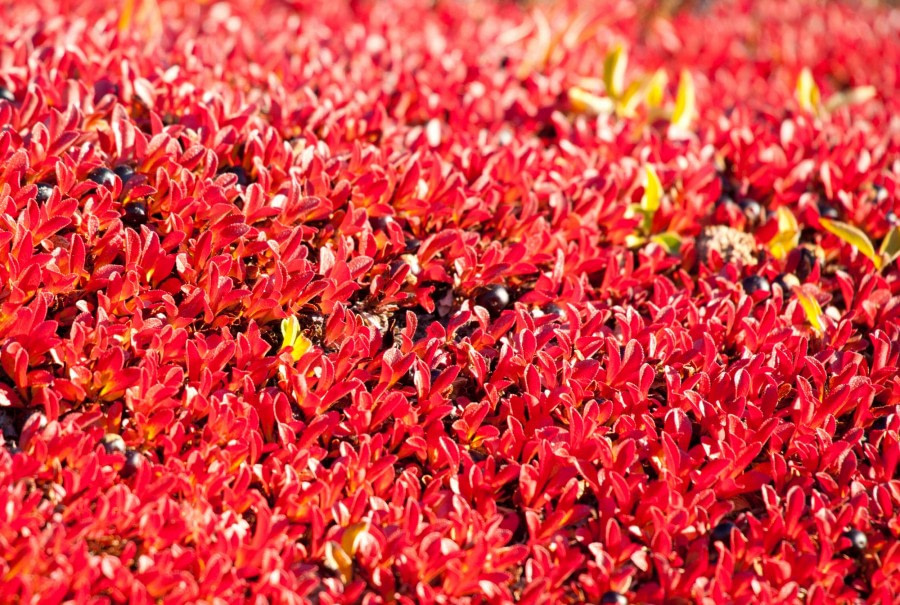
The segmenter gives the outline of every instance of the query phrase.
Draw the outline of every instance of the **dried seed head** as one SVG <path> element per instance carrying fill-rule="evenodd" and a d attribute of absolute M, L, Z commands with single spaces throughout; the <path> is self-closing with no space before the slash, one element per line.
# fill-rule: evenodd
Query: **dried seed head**
<path fill-rule="evenodd" d="M 746 265 L 753 265 L 757 264 L 756 254 L 757 244 L 754 236 L 723 225 L 712 225 L 704 228 L 697 240 L 696 245 L 698 256 L 704 264 L 709 261 L 710 253 L 715 249 L 725 262 L 741 262 Z"/>

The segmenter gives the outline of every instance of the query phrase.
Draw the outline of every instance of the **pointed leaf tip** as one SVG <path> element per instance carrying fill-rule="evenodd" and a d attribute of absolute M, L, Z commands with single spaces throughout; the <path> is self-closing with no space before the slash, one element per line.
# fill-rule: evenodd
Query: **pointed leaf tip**
<path fill-rule="evenodd" d="M 652 166 L 648 165 L 645 169 L 645 191 L 641 201 L 641 208 L 648 213 L 654 213 L 659 207 L 663 192 L 661 182 L 655 170 Z"/>
<path fill-rule="evenodd" d="M 871 260 L 877 269 L 881 268 L 883 263 L 883 259 L 881 255 L 876 252 L 872 243 L 868 236 L 860 229 L 852 225 L 845 223 L 824 218 L 819 218 L 820 223 L 826 230 L 835 235 L 856 249 Z"/>
<path fill-rule="evenodd" d="M 819 88 L 815 81 L 812 73 L 809 68 L 804 68 L 801 72 L 798 78 L 795 92 L 798 103 L 803 111 L 818 115 L 820 111 L 820 93 Z"/>
<path fill-rule="evenodd" d="M 682 70 L 678 87 L 675 106 L 672 117 L 671 124 L 674 129 L 682 131 L 688 130 L 696 112 L 696 103 L 694 83 L 690 72 L 686 70 Z"/>
<path fill-rule="evenodd" d="M 628 58 L 627 50 L 620 44 L 615 47 L 606 57 L 604 61 L 604 67 L 603 80 L 607 90 L 607 94 L 614 98 L 620 97 L 624 91 L 625 85 L 625 71 L 627 66 Z"/>

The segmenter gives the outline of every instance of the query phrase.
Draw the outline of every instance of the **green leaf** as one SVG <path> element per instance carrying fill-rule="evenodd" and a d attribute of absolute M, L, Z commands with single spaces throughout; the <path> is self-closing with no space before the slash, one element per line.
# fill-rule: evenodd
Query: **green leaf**
<path fill-rule="evenodd" d="M 619 98 L 623 93 L 625 86 L 625 72 L 627 65 L 628 57 L 627 52 L 621 44 L 615 47 L 606 57 L 604 61 L 604 68 L 603 79 L 608 95 L 614 98 Z"/>
<path fill-rule="evenodd" d="M 828 231 L 832 233 L 852 246 L 871 260 L 877 269 L 882 268 L 883 258 L 875 250 L 871 241 L 863 231 L 852 225 L 838 221 L 820 218 L 820 224 Z"/>
<path fill-rule="evenodd" d="M 694 84 L 690 72 L 686 70 L 682 70 L 678 87 L 675 106 L 672 117 L 671 122 L 672 127 L 678 130 L 684 131 L 688 130 L 696 112 L 696 105 Z"/>
<path fill-rule="evenodd" d="M 662 246 L 671 254 L 677 254 L 680 250 L 682 240 L 678 233 L 669 231 L 656 235 L 652 239 L 652 241 Z"/>
<path fill-rule="evenodd" d="M 885 265 L 894 261 L 900 254 L 900 228 L 894 226 L 885 237 L 880 247 L 879 251 L 883 258 Z"/>

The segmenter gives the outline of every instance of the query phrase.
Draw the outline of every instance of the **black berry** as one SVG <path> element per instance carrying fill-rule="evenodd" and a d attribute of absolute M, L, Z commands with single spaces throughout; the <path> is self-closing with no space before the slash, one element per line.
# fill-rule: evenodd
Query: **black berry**
<path fill-rule="evenodd" d="M 125 453 L 125 462 L 120 472 L 121 476 L 125 478 L 128 478 L 136 474 L 139 468 L 143 465 L 144 459 L 141 453 L 135 450 L 127 450 Z"/>
<path fill-rule="evenodd" d="M 102 445 L 107 453 L 110 454 L 118 453 L 123 454 L 126 452 L 126 445 L 122 437 L 117 434 L 111 433 L 105 435 L 101 440 Z"/>
<path fill-rule="evenodd" d="M 147 203 L 143 200 L 134 200 L 125 205 L 123 215 L 121 220 L 126 226 L 136 230 L 142 225 L 147 224 L 148 212 Z"/>
<path fill-rule="evenodd" d="M 558 138 L 558 133 L 556 127 L 551 123 L 546 123 L 537 130 L 536 135 L 538 138 L 546 140 L 553 140 Z"/>
<path fill-rule="evenodd" d="M 627 605 L 628 601 L 626 597 L 622 594 L 614 591 L 608 591 L 601 596 L 600 603 L 603 605 Z"/>
<path fill-rule="evenodd" d="M 370 217 L 369 222 L 373 230 L 377 232 L 387 232 L 390 224 L 395 222 L 393 218 L 389 216 L 385 216 L 381 217 Z"/>
<path fill-rule="evenodd" d="M 6 101 L 10 103 L 15 103 L 15 97 L 13 93 L 8 89 L 4 87 L 0 86 L 0 101 Z"/>
<path fill-rule="evenodd" d="M 564 312 L 563 309 L 558 305 L 554 303 L 551 303 L 543 307 L 542 311 L 547 315 L 554 315 L 559 316 L 565 313 Z"/>
<path fill-rule="evenodd" d="M 752 199 L 747 198 L 739 201 L 739 206 L 744 214 L 750 226 L 759 226 L 764 222 L 765 216 L 764 210 L 760 203 Z"/>
<path fill-rule="evenodd" d="M 872 430 L 885 430 L 887 427 L 887 416 L 882 416 L 875 419 L 871 426 Z"/>
<path fill-rule="evenodd" d="M 417 252 L 421 245 L 421 241 L 415 238 L 411 238 L 406 241 L 405 250 L 406 253 L 413 254 Z"/>
<path fill-rule="evenodd" d="M 752 295 L 758 292 L 763 292 L 767 293 L 772 290 L 768 281 L 765 277 L 758 275 L 751 275 L 742 280 L 741 284 L 744 290 L 748 295 Z"/>
<path fill-rule="evenodd" d="M 726 521 L 714 527 L 710 534 L 710 541 L 712 545 L 717 542 L 721 542 L 727 546 L 729 546 L 732 531 L 735 527 L 734 523 Z"/>
<path fill-rule="evenodd" d="M 779 286 L 782 290 L 783 295 L 790 296 L 793 287 L 801 285 L 798 279 L 794 274 L 780 274 L 774 279 L 773 283 Z"/>
<path fill-rule="evenodd" d="M 813 271 L 817 263 L 816 255 L 808 248 L 802 247 L 797 249 L 797 266 L 794 272 L 801 282 L 805 281 Z"/>
<path fill-rule="evenodd" d="M 244 187 L 249 184 L 249 177 L 246 170 L 241 166 L 229 166 L 220 170 L 220 174 L 235 174 L 237 177 L 237 185 Z"/>
<path fill-rule="evenodd" d="M 122 164 L 113 168 L 113 172 L 121 179 L 123 183 L 127 181 L 135 174 L 135 170 L 130 165 Z"/>
<path fill-rule="evenodd" d="M 115 173 L 111 170 L 105 167 L 100 167 L 91 172 L 88 176 L 88 179 L 98 184 L 111 189 L 115 186 Z"/>
<path fill-rule="evenodd" d="M 43 182 L 39 182 L 37 185 L 36 201 L 40 202 L 44 202 L 48 201 L 53 191 L 53 185 Z"/>
<path fill-rule="evenodd" d="M 828 219 L 833 220 L 839 219 L 839 213 L 837 209 L 830 205 L 822 203 L 821 202 L 818 206 L 819 215 L 824 218 Z"/>
<path fill-rule="evenodd" d="M 851 541 L 851 545 L 849 550 L 855 554 L 862 554 L 866 549 L 868 545 L 868 540 L 866 534 L 857 529 L 852 529 L 842 534 Z"/>
<path fill-rule="evenodd" d="M 476 304 L 485 308 L 492 314 L 498 314 L 508 306 L 510 302 L 510 297 L 509 293 L 505 287 L 501 285 L 492 285 L 476 297 L 475 302 Z"/>

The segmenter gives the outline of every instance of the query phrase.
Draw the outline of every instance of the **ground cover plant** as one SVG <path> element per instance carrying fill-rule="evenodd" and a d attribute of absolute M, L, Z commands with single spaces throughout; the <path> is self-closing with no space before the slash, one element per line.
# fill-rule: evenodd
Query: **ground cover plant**
<path fill-rule="evenodd" d="M 1 0 L 0 46 L 0 601 L 16 603 L 359 603 L 889 603 L 900 593 L 900 230 L 900 12 L 884 4 L 770 0 L 679 3 L 613 0 L 527 4 L 501 1 L 392 0 L 232 2 Z"/>

